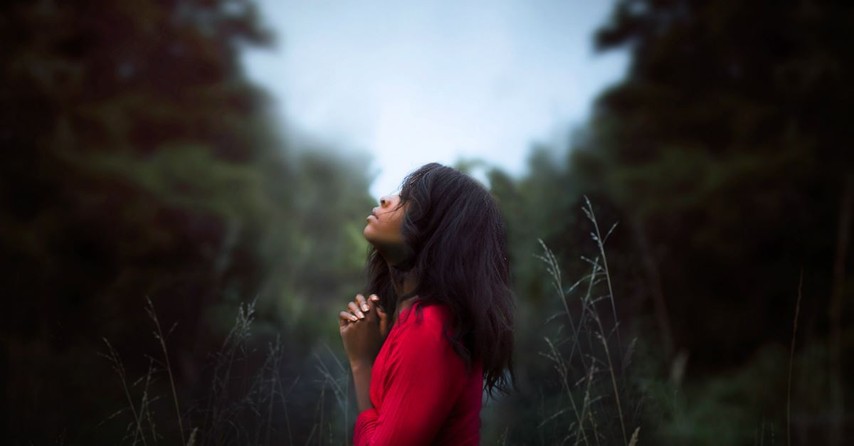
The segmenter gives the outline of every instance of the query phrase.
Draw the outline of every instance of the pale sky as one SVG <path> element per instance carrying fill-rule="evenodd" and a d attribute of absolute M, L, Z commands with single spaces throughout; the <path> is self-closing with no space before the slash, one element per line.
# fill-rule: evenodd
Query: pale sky
<path fill-rule="evenodd" d="M 592 32 L 606 20 L 614 3 L 610 0 L 441 0 L 425 1 L 357 0 L 259 0 L 263 21 L 279 35 L 275 50 L 251 51 L 245 58 L 248 75 L 276 97 L 285 133 L 303 134 L 342 149 L 369 153 L 372 158 L 373 196 L 394 192 L 405 174 L 430 161 L 452 164 L 461 159 L 482 159 L 515 175 L 523 174 L 531 145 L 543 142 L 565 148 L 571 128 L 584 122 L 594 97 L 624 75 L 627 59 L 624 53 L 593 54 Z"/>

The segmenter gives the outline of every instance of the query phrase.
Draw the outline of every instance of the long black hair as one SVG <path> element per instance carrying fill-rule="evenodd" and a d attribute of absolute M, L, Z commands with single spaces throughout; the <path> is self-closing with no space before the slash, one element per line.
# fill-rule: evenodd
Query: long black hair
<path fill-rule="evenodd" d="M 413 256 L 399 264 L 390 267 L 376 249 L 371 249 L 368 262 L 369 292 L 378 294 L 382 307 L 393 316 L 400 300 L 413 296 L 424 305 L 440 303 L 449 307 L 452 318 L 446 334 L 456 353 L 469 365 L 476 360 L 481 360 L 486 390 L 491 396 L 494 390 L 507 391 L 513 382 L 512 360 L 513 344 L 514 304 L 509 285 L 509 263 L 506 251 L 506 233 L 502 216 L 491 194 L 474 179 L 450 167 L 430 163 L 409 174 L 403 182 L 400 194 L 400 205 L 406 209 L 401 232 Z M 415 276 L 415 290 L 405 296 L 396 294 L 395 283 L 400 284 L 406 274 Z"/>

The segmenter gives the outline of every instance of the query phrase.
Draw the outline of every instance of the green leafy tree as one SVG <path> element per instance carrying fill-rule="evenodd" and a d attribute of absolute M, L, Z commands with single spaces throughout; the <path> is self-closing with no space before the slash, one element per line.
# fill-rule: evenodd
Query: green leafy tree
<path fill-rule="evenodd" d="M 590 256 L 589 228 L 578 214 L 585 195 L 590 198 L 601 221 L 620 223 L 607 245 L 620 326 L 640 336 L 633 365 L 646 392 L 642 409 L 654 417 L 639 439 L 667 444 L 753 444 L 791 433 L 794 444 L 821 437 L 839 444 L 853 390 L 846 377 L 851 372 L 852 328 L 850 246 L 854 205 L 854 159 L 846 146 L 853 130 L 845 118 L 854 101 L 854 91 L 847 81 L 852 68 L 851 7 L 843 2 L 758 2 L 625 0 L 618 2 L 610 19 L 594 38 L 599 51 L 626 49 L 632 57 L 626 78 L 600 95 L 591 120 L 574 138 L 564 163 L 557 163 L 542 151 L 532 156 L 527 176 L 515 181 L 495 172 L 491 185 L 507 211 L 514 265 L 524 264 L 536 250 L 537 233 L 552 248 L 570 283 L 584 275 L 579 255 Z M 529 264 L 517 267 L 515 281 L 521 309 L 534 330 L 536 320 L 555 321 L 542 271 Z M 522 353 L 531 357 L 519 365 L 528 383 L 542 383 L 544 397 L 512 400 L 527 414 L 548 406 L 555 374 L 545 362 L 536 363 L 533 353 L 543 350 L 542 341 L 522 334 Z M 796 342 L 792 397 L 786 391 L 788 360 L 779 348 Z M 542 438 L 551 420 L 535 429 L 515 427 L 506 438 Z M 793 338 L 793 322 L 800 275 L 804 274 L 798 336 Z M 792 404 L 791 429 L 784 407 Z"/>
<path fill-rule="evenodd" d="M 154 412 L 157 438 L 170 443 L 188 438 L 192 427 L 199 427 L 207 414 L 192 405 L 209 397 L 209 352 L 221 346 L 240 302 L 256 299 L 255 338 L 248 346 L 247 370 L 261 365 L 265 342 L 284 332 L 282 373 L 294 375 L 314 368 L 306 359 L 321 335 L 304 330 L 327 316 L 321 310 L 357 291 L 363 248 L 353 234 L 370 203 L 365 160 L 341 161 L 284 145 L 271 118 L 269 98 L 247 80 L 239 60 L 244 48 L 269 45 L 273 36 L 260 25 L 255 4 L 246 0 L 92 2 L 14 1 L 0 5 L 0 53 L 5 61 L 0 71 L 0 143 L 5 151 L 0 166 L 0 243 L 5 311 L 0 312 L 0 380 L 4 390 L 2 436 L 15 444 L 48 443 L 89 444 L 118 442 L 123 436 L 125 399 L 109 362 L 100 357 L 106 337 L 121 357 L 130 381 L 146 374 L 151 358 L 158 358 L 151 395 L 166 395 L 165 364 L 144 309 L 146 297 L 152 300 L 165 335 L 181 409 L 162 399 Z M 312 420 L 289 431 L 293 439 L 308 438 Z M 251 392 L 251 375 L 243 376 L 237 390 Z M 293 405 L 315 404 L 316 393 Z M 197 444 L 214 441 L 201 432 Z"/>
<path fill-rule="evenodd" d="M 829 339 L 829 368 L 810 390 L 827 395 L 832 405 L 805 409 L 831 415 L 831 443 L 838 440 L 845 399 L 850 399 L 852 389 L 840 379 L 850 367 L 841 351 L 851 351 L 851 309 L 840 304 L 852 292 L 843 285 L 852 278 L 846 254 L 850 241 L 854 158 L 844 147 L 853 132 L 843 117 L 854 102 L 854 91 L 847 81 L 852 65 L 851 41 L 843 31 L 851 26 L 851 7 L 843 2 L 766 2 L 622 1 L 596 37 L 599 49 L 628 48 L 633 57 L 626 80 L 605 92 L 598 101 L 590 139 L 571 153 L 570 164 L 591 188 L 605 191 L 623 211 L 635 245 L 632 253 L 643 274 L 649 308 L 666 357 L 673 359 L 679 350 L 690 355 L 689 369 L 698 377 L 760 357 L 765 345 L 790 343 L 799 276 L 803 273 L 804 308 L 801 323 L 807 323 L 807 339 Z M 785 387 L 751 404 L 747 394 L 738 394 L 756 421 L 765 416 L 784 426 Z M 754 439 L 746 428 L 735 435 L 733 442 L 746 444 Z"/>

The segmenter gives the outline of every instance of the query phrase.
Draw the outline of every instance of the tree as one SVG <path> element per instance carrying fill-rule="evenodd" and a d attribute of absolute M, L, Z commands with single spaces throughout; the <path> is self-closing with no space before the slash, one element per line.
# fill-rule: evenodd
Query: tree
<path fill-rule="evenodd" d="M 369 209 L 366 172 L 357 169 L 365 160 L 344 164 L 333 159 L 313 158 L 283 145 L 270 118 L 268 97 L 245 78 L 239 56 L 245 47 L 268 45 L 273 36 L 260 25 L 254 3 L 245 0 L 112 2 L 99 0 L 68 2 L 5 2 L 0 8 L 0 51 L 3 55 L 0 83 L 3 160 L 0 164 L 0 233 L 5 311 L 0 312 L 0 346 L 4 394 L 2 436 L 15 444 L 51 442 L 88 443 L 116 442 L 122 429 L 103 420 L 123 406 L 121 389 L 106 360 L 98 356 L 105 337 L 121 352 L 130 377 L 145 375 L 150 357 L 160 357 L 144 307 L 150 297 L 167 336 L 181 401 L 197 397 L 209 372 L 204 369 L 210 347 L 220 345 L 240 301 L 258 298 L 259 324 L 280 327 L 296 320 L 280 316 L 297 296 L 316 300 L 319 286 L 295 272 L 323 263 L 336 277 L 323 285 L 355 290 L 352 257 L 333 256 L 332 249 L 350 247 L 354 207 Z M 342 224 L 321 235 L 293 216 L 319 211 Z M 157 427 L 168 442 L 181 438 L 172 409 L 164 405 Z M 327 197 L 346 191 L 340 200 L 300 201 L 325 185 Z"/>
<path fill-rule="evenodd" d="M 851 28 L 852 8 L 843 2 L 713 2 L 625 0 L 618 3 L 612 17 L 596 36 L 600 51 L 627 47 L 633 56 L 627 79 L 600 96 L 592 123 L 594 138 L 571 154 L 571 165 L 604 173 L 600 176 L 587 175 L 590 185 L 604 189 L 626 213 L 637 239 L 637 263 L 646 265 L 646 286 L 654 306 L 663 307 L 672 317 L 659 318 L 659 334 L 672 328 L 675 348 L 691 351 L 691 364 L 706 372 L 741 363 L 767 342 L 785 344 L 790 337 L 799 273 L 803 270 L 809 336 L 822 338 L 831 333 L 831 388 L 825 389 L 835 397 L 834 419 L 841 420 L 842 398 L 853 390 L 843 389 L 840 376 L 845 376 L 842 350 L 851 351 L 840 335 L 851 326 L 850 310 L 839 303 L 851 292 L 840 285 L 833 292 L 830 283 L 844 284 L 852 279 L 844 254 L 850 239 L 851 180 L 854 158 L 845 145 L 854 135 L 844 116 L 854 103 L 854 91 L 848 82 L 854 56 L 844 30 Z M 830 276 L 836 262 L 836 279 Z"/>

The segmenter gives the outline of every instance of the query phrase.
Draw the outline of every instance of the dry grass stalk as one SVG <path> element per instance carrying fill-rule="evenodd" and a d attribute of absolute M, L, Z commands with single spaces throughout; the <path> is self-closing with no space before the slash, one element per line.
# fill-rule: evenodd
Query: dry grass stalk
<path fill-rule="evenodd" d="M 801 299 L 802 295 L 803 275 L 803 270 L 801 270 L 798 291 L 798 296 L 796 302 L 795 313 L 793 323 L 793 329 L 790 348 L 787 387 L 787 396 L 786 423 L 787 445 L 791 446 L 791 400 L 792 372 L 794 359 L 794 355 L 798 323 Z"/>
<path fill-rule="evenodd" d="M 591 265 L 592 272 L 574 283 L 565 292 L 562 283 L 562 277 L 556 257 L 540 239 L 544 254 L 537 257 L 545 263 L 554 289 L 561 301 L 564 313 L 569 320 L 570 336 L 570 350 L 567 357 L 562 356 L 558 348 L 560 343 L 545 337 L 548 351 L 540 354 L 549 360 L 560 377 L 562 387 L 571 407 L 559 410 L 540 423 L 540 427 L 571 410 L 573 418 L 569 425 L 569 434 L 563 439 L 563 443 L 575 436 L 575 445 L 583 444 L 589 446 L 591 441 L 599 442 L 601 437 L 593 408 L 603 397 L 592 395 L 595 378 L 599 369 L 597 363 L 602 365 L 608 370 L 610 392 L 618 417 L 623 445 L 636 444 L 639 430 L 635 430 L 630 441 L 627 431 L 617 370 L 624 371 L 630 359 L 629 351 L 615 359 L 614 355 L 623 352 L 613 288 L 604 245 L 617 226 L 613 225 L 603 237 L 589 200 L 585 197 L 584 213 L 593 226 L 591 236 L 597 246 L 599 257 L 592 260 L 581 257 Z M 586 282 L 586 293 L 580 298 L 581 308 L 577 324 L 566 298 Z M 582 340 L 586 340 L 586 347 L 591 355 L 580 355 L 577 361 L 581 363 L 582 376 L 575 384 L 571 384 L 574 367 L 576 350 L 581 351 Z M 613 327 L 607 330 L 597 309 L 597 304 L 603 300 L 609 301 Z M 607 285 L 607 293 L 600 296 L 593 294 L 598 284 L 603 282 Z M 583 397 L 580 407 L 574 395 L 583 383 Z M 613 335 L 615 339 L 617 350 L 613 352 L 608 340 Z M 588 435 L 587 430 L 592 430 L 592 439 Z"/>
<path fill-rule="evenodd" d="M 146 298 L 147 302 L 146 310 L 156 329 L 154 336 L 159 342 L 163 355 L 170 382 L 174 406 L 175 406 L 177 420 L 182 441 L 182 444 L 186 444 L 186 440 L 184 432 L 183 423 L 172 369 L 166 345 L 165 338 L 154 307 L 150 298 Z M 173 331 L 176 325 L 174 325 L 170 328 L 169 333 Z"/>

